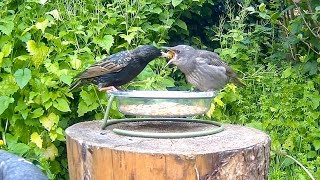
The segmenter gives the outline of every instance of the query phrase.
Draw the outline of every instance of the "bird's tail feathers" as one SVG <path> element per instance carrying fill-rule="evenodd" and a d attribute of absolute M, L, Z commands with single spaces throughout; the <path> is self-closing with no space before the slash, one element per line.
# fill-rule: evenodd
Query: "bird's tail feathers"
<path fill-rule="evenodd" d="M 83 83 L 81 80 L 82 79 L 78 79 L 73 82 L 72 83 L 70 86 L 70 88 L 69 92 L 70 92 L 79 87 L 84 84 Z"/>
<path fill-rule="evenodd" d="M 241 82 L 239 78 L 232 78 L 231 81 L 232 82 L 238 86 L 241 87 L 246 87 L 246 85 L 242 82 Z"/>

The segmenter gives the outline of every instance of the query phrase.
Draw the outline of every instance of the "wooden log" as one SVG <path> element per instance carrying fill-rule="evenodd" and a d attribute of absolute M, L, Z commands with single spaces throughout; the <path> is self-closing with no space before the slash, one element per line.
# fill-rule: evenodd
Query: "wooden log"
<path fill-rule="evenodd" d="M 221 180 L 258 180 L 267 179 L 269 163 L 270 149 L 270 139 L 268 135 L 256 129 L 234 125 L 226 125 L 224 131 L 213 135 L 192 138 L 172 139 L 166 139 L 144 138 L 124 136 L 118 135 L 112 132 L 112 129 L 119 126 L 142 131 L 176 131 L 180 130 L 185 131 L 205 128 L 203 124 L 199 125 L 193 123 L 157 122 L 123 123 L 116 125 L 109 126 L 106 130 L 101 130 L 102 121 L 93 121 L 89 122 L 84 122 L 73 125 L 66 130 L 67 140 L 67 146 L 70 180 L 164 180 L 196 180 L 200 179 Z"/>

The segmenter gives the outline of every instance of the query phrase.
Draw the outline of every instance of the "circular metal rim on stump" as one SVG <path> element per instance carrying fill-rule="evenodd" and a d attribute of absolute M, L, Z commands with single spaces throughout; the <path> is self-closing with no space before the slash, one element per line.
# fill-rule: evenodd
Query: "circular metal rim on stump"
<path fill-rule="evenodd" d="M 196 123 L 209 124 L 214 125 L 219 127 L 217 128 L 212 128 L 208 130 L 200 131 L 189 132 L 179 133 L 162 133 L 142 132 L 134 131 L 119 129 L 117 128 L 113 129 L 113 132 L 120 135 L 136 137 L 151 138 L 163 138 L 167 139 L 172 138 L 188 138 L 211 135 L 218 133 L 224 130 L 224 128 L 223 124 L 218 122 L 205 120 L 192 119 L 180 118 L 125 118 L 127 119 L 109 120 L 108 120 L 104 127 L 114 124 L 116 124 L 126 122 L 131 122 L 160 121 L 172 121 L 187 122 Z"/>

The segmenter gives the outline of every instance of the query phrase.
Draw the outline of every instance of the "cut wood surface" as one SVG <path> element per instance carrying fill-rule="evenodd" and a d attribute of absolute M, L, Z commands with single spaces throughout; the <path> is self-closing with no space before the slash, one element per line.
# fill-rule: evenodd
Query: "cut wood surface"
<path fill-rule="evenodd" d="M 161 132 L 191 131 L 208 128 L 209 125 L 179 122 L 153 122 L 123 123 L 110 126 L 101 131 L 102 121 L 91 121 L 89 122 L 82 122 L 69 127 L 66 131 L 68 157 L 70 180 L 87 180 L 91 179 L 98 180 L 193 180 L 201 179 L 224 180 L 240 179 L 251 180 L 267 179 L 270 151 L 270 139 L 268 135 L 256 129 L 235 125 L 225 125 L 225 130 L 219 133 L 213 135 L 191 138 L 171 139 L 142 138 L 117 135 L 111 131 L 115 127 L 119 128 L 142 131 L 156 131 Z"/>

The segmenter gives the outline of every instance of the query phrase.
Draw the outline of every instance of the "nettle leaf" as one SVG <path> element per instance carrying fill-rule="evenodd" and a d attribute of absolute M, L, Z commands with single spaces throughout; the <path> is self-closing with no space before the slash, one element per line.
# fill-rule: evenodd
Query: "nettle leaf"
<path fill-rule="evenodd" d="M 319 150 L 320 148 L 320 140 L 315 140 L 314 139 L 313 144 L 315 148 L 315 150 Z"/>
<path fill-rule="evenodd" d="M 187 31 L 188 30 L 187 26 L 185 22 L 179 19 L 177 19 L 176 22 L 177 25 L 181 28 Z"/>
<path fill-rule="evenodd" d="M 1 76 L 2 80 L 0 82 L 0 96 L 6 95 L 9 96 L 7 95 L 11 95 L 13 94 L 19 90 L 19 86 L 17 86 L 16 81 L 13 75 L 9 74 L 5 74 L 7 75 Z"/>
<path fill-rule="evenodd" d="M 37 147 L 42 148 L 42 145 L 43 141 L 41 137 L 37 132 L 33 132 L 31 135 L 31 139 L 30 137 L 31 142 L 35 143 Z"/>
<path fill-rule="evenodd" d="M 58 136 L 58 135 L 55 130 L 54 131 L 50 131 L 49 134 L 49 136 L 52 141 L 52 142 L 56 140 Z"/>
<path fill-rule="evenodd" d="M 96 100 L 96 99 L 94 95 L 93 94 L 89 94 L 89 93 L 85 91 L 81 91 L 80 94 L 81 97 L 84 102 L 89 106 L 97 101 Z"/>
<path fill-rule="evenodd" d="M 44 111 L 43 108 L 39 108 L 35 109 L 32 113 L 31 118 L 37 118 L 43 115 Z"/>
<path fill-rule="evenodd" d="M 58 124 L 59 120 L 59 116 L 54 113 L 50 113 L 49 116 L 44 116 L 40 118 L 40 122 L 45 128 L 46 129 L 49 131 L 57 124 Z"/>
<path fill-rule="evenodd" d="M 133 32 L 127 35 L 125 34 L 123 34 L 118 35 L 129 43 L 127 44 L 131 44 L 131 42 L 134 38 L 137 33 L 135 32 Z"/>
<path fill-rule="evenodd" d="M 109 53 L 110 51 L 110 49 L 114 43 L 114 39 L 112 35 L 105 35 L 102 39 L 95 37 L 93 40 L 93 42 L 103 48 Z"/>
<path fill-rule="evenodd" d="M 288 78 L 292 73 L 291 67 L 288 67 L 287 69 L 282 72 L 282 78 Z"/>
<path fill-rule="evenodd" d="M 9 36 L 10 36 L 12 31 L 13 31 L 14 27 L 14 23 L 11 21 L 7 21 L 9 22 L 6 22 L 2 25 L 0 25 L 0 31 L 5 34 Z"/>
<path fill-rule="evenodd" d="M 78 58 L 75 58 L 71 59 L 70 63 L 72 68 L 76 70 L 80 68 L 81 68 L 81 64 L 82 64 L 81 60 L 77 59 Z"/>
<path fill-rule="evenodd" d="M 49 53 L 49 48 L 42 43 L 36 43 L 35 41 L 31 40 L 30 39 L 27 43 L 27 49 L 29 53 L 32 57 L 32 60 L 35 66 L 38 67 L 42 64 L 45 58 L 46 58 Z"/>
<path fill-rule="evenodd" d="M 29 151 L 30 149 L 31 148 L 27 145 L 23 143 L 10 143 L 8 146 L 8 151 L 15 154 L 22 155 Z"/>
<path fill-rule="evenodd" d="M 29 81 L 30 80 L 32 76 L 31 74 L 31 70 L 27 68 L 23 68 L 25 69 L 18 69 L 15 73 L 14 75 L 17 83 L 20 88 L 21 89 L 26 86 Z"/>
<path fill-rule="evenodd" d="M 99 104 L 97 103 L 96 102 L 88 106 L 83 100 L 81 100 L 78 106 L 78 111 L 77 109 L 78 115 L 79 117 L 83 116 L 86 113 L 96 109 L 99 107 Z"/>
<path fill-rule="evenodd" d="M 182 3 L 183 0 L 172 0 L 172 5 L 175 7 Z"/>
<path fill-rule="evenodd" d="M 308 159 L 309 158 L 313 158 L 317 157 L 317 152 L 315 151 L 309 151 L 307 154 Z"/>
<path fill-rule="evenodd" d="M 58 157 L 58 151 L 57 147 L 53 144 L 50 145 L 50 146 L 46 148 L 43 154 L 43 155 L 45 159 L 53 161 L 54 160 L 57 155 Z"/>
<path fill-rule="evenodd" d="M 12 50 L 12 44 L 10 43 L 6 43 L 8 44 L 5 44 L 2 48 L 1 52 L 3 53 L 3 57 L 8 57 L 10 54 Z"/>
<path fill-rule="evenodd" d="M 53 103 L 53 106 L 60 111 L 65 112 L 71 111 L 68 103 L 65 99 L 61 98 L 57 98 Z"/>
<path fill-rule="evenodd" d="M 14 98 L 13 98 L 6 96 L 0 96 L 0 116 L 9 106 L 9 104 L 14 102 Z"/>
<path fill-rule="evenodd" d="M 35 26 L 36 28 L 42 31 L 43 34 L 45 30 L 48 26 L 49 24 L 49 22 L 46 18 L 45 20 L 41 22 L 37 22 Z"/>
<path fill-rule="evenodd" d="M 72 81 L 72 76 L 66 74 L 62 74 L 60 78 L 61 81 L 69 85 L 71 85 Z"/>
<path fill-rule="evenodd" d="M 98 108 L 99 104 L 96 101 L 96 97 L 92 94 L 94 93 L 89 93 L 85 91 L 81 91 L 80 94 L 81 98 L 80 102 L 78 106 L 78 115 L 79 117 L 84 115 L 86 113 L 93 110 Z"/>
<path fill-rule="evenodd" d="M 163 11 L 162 10 L 160 7 L 155 7 L 155 8 L 150 10 L 150 12 L 154 13 L 159 14 Z"/>

